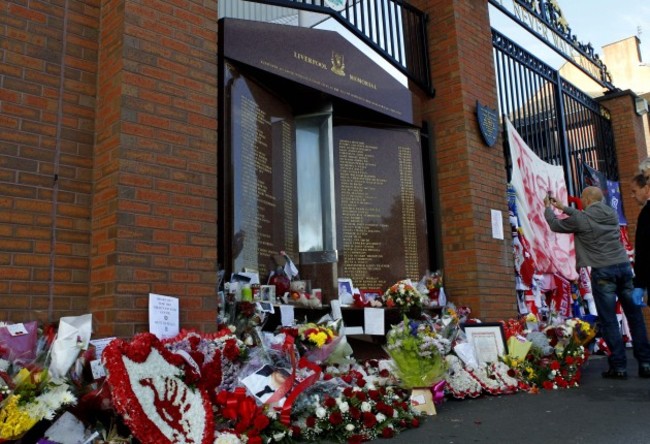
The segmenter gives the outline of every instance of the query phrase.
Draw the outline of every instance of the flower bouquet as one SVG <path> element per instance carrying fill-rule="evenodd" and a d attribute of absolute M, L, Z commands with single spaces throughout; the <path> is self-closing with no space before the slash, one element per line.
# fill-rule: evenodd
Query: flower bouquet
<path fill-rule="evenodd" d="M 386 335 L 386 344 L 385 349 L 395 365 L 397 375 L 405 388 L 413 388 L 430 387 L 442 378 L 446 371 L 446 362 L 444 358 L 451 348 L 450 340 L 437 333 L 433 325 L 429 323 L 410 320 L 405 317 L 401 323 L 392 327 Z"/>
<path fill-rule="evenodd" d="M 444 290 L 442 272 L 439 270 L 432 273 L 427 273 L 418 284 L 417 288 L 419 292 L 425 295 L 425 304 L 432 307 L 438 307 L 446 305 L 447 299 Z"/>
<path fill-rule="evenodd" d="M 76 404 L 76 398 L 71 391 L 68 384 L 60 382 L 56 383 L 52 382 L 46 369 L 35 368 L 31 370 L 23 368 L 8 382 L 0 382 L 0 398 L 2 402 L 0 412 L 0 441 L 19 439 L 41 420 L 52 420 L 55 416 L 64 406 Z"/>
<path fill-rule="evenodd" d="M 389 308 L 399 308 L 402 314 L 407 314 L 413 310 L 419 310 L 423 307 L 425 299 L 421 293 L 413 285 L 410 280 L 403 280 L 396 283 L 387 289 L 385 293 L 381 296 L 381 300 L 384 305 Z"/>
<path fill-rule="evenodd" d="M 284 327 L 279 331 L 294 337 L 296 346 L 300 355 L 313 362 L 320 363 L 326 362 L 340 344 L 343 336 L 339 334 L 342 324 L 342 320 L 336 321 L 320 321 L 317 323 L 311 322 L 288 328 Z"/>
<path fill-rule="evenodd" d="M 366 369 L 357 365 L 335 378 L 333 374 L 326 374 L 323 382 L 315 385 L 296 407 L 295 411 L 297 419 L 295 423 L 301 430 L 303 439 L 308 441 L 333 440 L 340 442 L 357 443 L 383 438 L 392 438 L 402 430 L 418 427 L 420 422 L 418 415 L 409 407 L 409 391 L 392 385 L 382 385 L 381 380 L 387 380 L 387 376 L 379 377 L 373 373 L 374 369 Z"/>

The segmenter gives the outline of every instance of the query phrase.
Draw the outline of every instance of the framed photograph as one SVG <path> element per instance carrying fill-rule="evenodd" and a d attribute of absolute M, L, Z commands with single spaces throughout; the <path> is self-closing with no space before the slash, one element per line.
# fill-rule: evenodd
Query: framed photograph
<path fill-rule="evenodd" d="M 260 285 L 260 291 L 259 295 L 260 301 L 264 302 L 268 302 L 272 304 L 276 303 L 276 285 Z"/>
<path fill-rule="evenodd" d="M 257 307 L 260 312 L 273 314 L 275 312 L 273 304 L 269 302 L 259 301 L 260 302 L 256 302 Z"/>
<path fill-rule="evenodd" d="M 383 293 L 384 292 L 380 289 L 360 289 L 360 293 L 361 299 L 364 303 L 369 304 L 370 304 L 374 301 L 380 299 Z"/>
<path fill-rule="evenodd" d="M 479 324 L 463 324 L 463 330 L 464 330 L 469 344 L 471 344 L 479 364 L 490 363 L 498 361 L 498 357 L 506 352 L 505 338 L 502 323 L 481 323 Z"/>
<path fill-rule="evenodd" d="M 338 295 L 341 305 L 352 305 L 354 301 L 353 300 L 353 288 L 352 280 L 348 278 L 338 278 Z"/>

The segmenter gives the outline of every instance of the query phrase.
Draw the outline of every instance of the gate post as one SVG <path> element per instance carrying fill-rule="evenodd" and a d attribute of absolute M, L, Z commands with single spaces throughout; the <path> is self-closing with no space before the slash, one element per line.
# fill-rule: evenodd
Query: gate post
<path fill-rule="evenodd" d="M 623 201 L 625 216 L 628 222 L 628 229 L 630 236 L 630 240 L 633 244 L 636 228 L 636 223 L 640 208 L 631 196 L 630 180 L 638 171 L 638 164 L 648 156 L 642 117 L 635 113 L 635 102 L 636 94 L 630 90 L 608 93 L 597 99 L 610 113 L 615 146 L 618 162 L 620 188 Z"/>
<path fill-rule="evenodd" d="M 636 224 L 640 208 L 631 195 L 631 188 L 630 183 L 631 179 L 638 171 L 638 164 L 648 156 L 642 116 L 637 115 L 635 111 L 635 102 L 636 94 L 630 90 L 608 93 L 597 99 L 600 103 L 608 109 L 610 113 L 615 146 L 618 162 L 620 188 L 623 202 L 625 216 L 628 222 L 628 230 L 630 237 L 630 242 L 634 243 Z"/>
<path fill-rule="evenodd" d="M 433 172 L 434 188 L 440 203 L 440 227 L 442 242 L 442 259 L 446 290 L 454 304 L 470 306 L 475 316 L 490 320 L 511 317 L 517 313 L 515 291 L 512 243 L 509 225 L 506 192 L 506 172 L 501 139 L 490 149 L 481 137 L 476 115 L 476 100 L 491 108 L 497 108 L 496 81 L 488 9 L 488 2 L 477 2 L 473 0 L 410 0 L 412 5 L 427 13 L 429 17 L 427 24 L 431 74 L 436 93 L 435 98 L 422 96 L 423 119 L 431 128 L 431 152 L 438 169 Z M 493 239 L 490 210 L 500 210 L 504 227 L 504 240 Z"/>

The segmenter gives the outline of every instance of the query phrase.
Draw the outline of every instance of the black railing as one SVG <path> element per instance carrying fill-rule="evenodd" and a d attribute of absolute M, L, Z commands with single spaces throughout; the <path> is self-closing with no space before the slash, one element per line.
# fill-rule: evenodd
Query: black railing
<path fill-rule="evenodd" d="M 561 77 L 558 71 L 543 62 L 494 29 L 492 35 L 500 111 L 503 119 L 508 118 L 531 149 L 541 158 L 550 164 L 562 165 L 569 194 L 576 195 L 585 186 L 581 165 L 585 164 L 603 173 L 609 180 L 618 180 L 618 167 L 610 120 L 607 112 L 598 102 Z M 510 153 L 506 148 L 506 156 L 509 174 L 511 170 Z"/>
<path fill-rule="evenodd" d="M 428 44 L 426 26 L 427 16 L 424 12 L 401 0 L 340 0 L 341 7 L 334 6 L 340 2 L 328 0 L 249 0 L 254 2 L 309 11 L 329 15 L 380 55 L 428 94 L 433 96 L 435 92 L 431 80 L 428 55 Z"/>

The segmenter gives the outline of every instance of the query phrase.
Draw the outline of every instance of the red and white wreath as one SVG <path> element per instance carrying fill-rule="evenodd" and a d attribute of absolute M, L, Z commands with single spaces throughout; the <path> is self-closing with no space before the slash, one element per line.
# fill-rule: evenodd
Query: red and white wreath
<path fill-rule="evenodd" d="M 200 388 L 191 388 L 185 382 L 186 373 L 196 372 L 196 364 L 188 363 L 185 357 L 171 352 L 151 333 L 143 333 L 134 337 L 132 341 L 113 340 L 104 351 L 102 357 L 108 373 L 107 381 L 112 391 L 115 409 L 121 414 L 135 436 L 144 444 L 165 444 L 170 443 L 205 444 L 214 443 L 214 421 L 209 395 Z"/>

